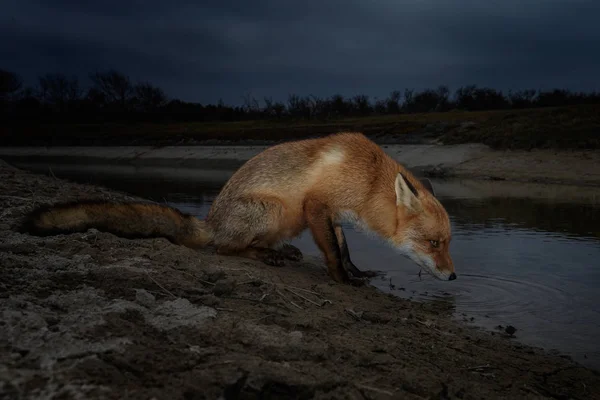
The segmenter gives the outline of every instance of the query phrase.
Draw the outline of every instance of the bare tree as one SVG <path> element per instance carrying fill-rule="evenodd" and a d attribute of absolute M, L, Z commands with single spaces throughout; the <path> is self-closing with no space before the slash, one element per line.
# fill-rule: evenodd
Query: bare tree
<path fill-rule="evenodd" d="M 285 105 L 283 103 L 279 102 L 275 102 L 272 107 L 276 117 L 279 118 L 280 118 L 285 115 L 286 109 Z"/>
<path fill-rule="evenodd" d="M 2 69 L 0 69 L 0 101 L 9 100 L 21 90 L 23 82 L 20 76 L 13 72 Z"/>
<path fill-rule="evenodd" d="M 303 118 L 310 119 L 311 115 L 310 99 L 293 94 L 288 95 L 288 111 L 291 116 L 299 118 Z"/>
<path fill-rule="evenodd" d="M 508 96 L 510 103 L 512 108 L 518 109 L 521 108 L 525 108 L 533 106 L 534 102 L 536 101 L 537 91 L 535 90 L 523 90 L 515 92 L 509 91 Z"/>
<path fill-rule="evenodd" d="M 264 113 L 269 117 L 273 117 L 280 118 L 284 115 L 285 111 L 285 105 L 280 102 L 276 102 L 270 97 L 264 97 L 265 106 L 264 109 Z"/>
<path fill-rule="evenodd" d="M 416 93 L 412 90 L 405 90 L 405 100 L 403 105 L 404 111 L 411 113 L 418 112 L 425 112 L 444 111 L 448 110 L 449 104 L 449 89 L 445 86 L 439 86 L 437 90 L 427 89 Z"/>
<path fill-rule="evenodd" d="M 103 95 L 104 99 L 109 103 L 116 103 L 124 110 L 134 94 L 134 89 L 129 77 L 115 70 L 109 70 L 105 72 L 96 72 L 90 76 L 96 90 Z"/>
<path fill-rule="evenodd" d="M 445 85 L 440 85 L 436 91 L 438 99 L 438 102 L 436 110 L 439 111 L 446 111 L 451 108 L 450 107 L 450 89 Z"/>
<path fill-rule="evenodd" d="M 253 97 L 251 93 L 248 93 L 243 96 L 243 100 L 244 104 L 243 107 L 245 112 L 250 113 L 259 113 L 260 111 L 260 106 L 258 101 L 257 99 Z"/>
<path fill-rule="evenodd" d="M 57 73 L 50 73 L 38 78 L 38 93 L 40 100 L 55 107 L 61 111 L 65 110 L 68 106 L 79 100 L 81 96 L 81 92 L 78 80 L 76 77 L 69 78 L 63 74 Z"/>
<path fill-rule="evenodd" d="M 387 105 L 387 112 L 391 114 L 400 112 L 400 103 L 401 95 L 400 91 L 396 90 L 395 90 L 390 93 L 390 94 L 386 101 Z"/>
<path fill-rule="evenodd" d="M 387 109 L 387 103 L 385 99 L 381 99 L 375 98 L 374 108 L 374 112 L 381 115 L 385 114 Z"/>
<path fill-rule="evenodd" d="M 405 89 L 404 92 L 404 107 L 408 110 L 411 108 L 414 102 L 414 89 Z"/>
<path fill-rule="evenodd" d="M 272 117 L 275 116 L 273 105 L 274 103 L 272 97 L 264 97 L 263 102 L 264 100 L 265 105 L 263 109 L 263 113 L 268 117 Z"/>
<path fill-rule="evenodd" d="M 354 107 L 359 115 L 367 115 L 371 113 L 372 109 L 369 101 L 369 97 L 366 95 L 356 95 L 353 99 Z"/>
<path fill-rule="evenodd" d="M 147 82 L 142 82 L 135 85 L 134 89 L 135 97 L 137 101 L 137 105 L 144 111 L 154 111 L 163 106 L 168 102 L 168 98 L 162 89 L 151 84 Z"/>
<path fill-rule="evenodd" d="M 477 85 L 467 85 L 456 90 L 455 94 L 455 98 L 456 104 L 458 109 L 472 110 L 476 108 L 475 105 L 476 103 L 475 98 L 477 89 Z"/>

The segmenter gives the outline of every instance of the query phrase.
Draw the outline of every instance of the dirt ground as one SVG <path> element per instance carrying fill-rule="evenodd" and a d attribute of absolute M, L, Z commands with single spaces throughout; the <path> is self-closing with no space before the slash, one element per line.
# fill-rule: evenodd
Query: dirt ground
<path fill-rule="evenodd" d="M 600 397 L 600 373 L 558 356 L 521 345 L 506 334 L 479 331 L 451 319 L 452 308 L 448 303 L 417 303 L 384 294 L 370 286 L 356 287 L 333 283 L 316 259 L 307 259 L 278 268 L 237 258 L 217 256 L 212 249 L 199 252 L 173 245 L 166 240 L 128 240 L 97 231 L 43 238 L 14 232 L 22 216 L 37 204 L 88 198 L 132 198 L 99 187 L 76 184 L 15 169 L 0 162 L 0 399 L 42 398 L 47 399 L 312 399 L 396 399 L 514 399 L 518 398 L 591 399 Z"/>

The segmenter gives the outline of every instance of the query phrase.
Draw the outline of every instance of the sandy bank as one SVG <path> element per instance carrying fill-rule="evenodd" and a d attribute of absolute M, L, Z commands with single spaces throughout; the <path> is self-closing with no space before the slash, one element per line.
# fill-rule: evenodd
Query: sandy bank
<path fill-rule="evenodd" d="M 522 151 L 495 151 L 482 144 L 437 145 L 425 144 L 412 145 L 386 144 L 382 146 L 388 154 L 409 168 L 421 173 L 432 176 L 448 176 L 491 179 L 501 179 L 518 181 L 600 186 L 600 150 L 583 151 L 564 151 L 544 150 Z M 183 146 L 149 147 L 140 146 L 106 147 L 0 147 L 0 158 L 16 164 L 27 162 L 57 164 L 64 163 L 178 167 L 187 168 L 220 169 L 236 169 L 244 162 L 266 148 L 266 146 L 241 146 Z"/>
<path fill-rule="evenodd" d="M 452 304 L 445 301 L 416 303 L 383 294 L 372 287 L 354 287 L 331 282 L 317 259 L 307 259 L 277 268 L 238 258 L 217 256 L 212 249 L 197 252 L 162 240 L 128 240 L 98 231 L 42 238 L 14 232 L 21 217 L 36 204 L 86 198 L 133 199 L 121 193 L 27 173 L 0 162 L 0 349 L 0 398 L 123 398 L 141 399 L 292 398 L 408 399 L 431 398 L 562 398 L 591 399 L 600 392 L 600 374 L 566 359 L 527 347 L 504 335 L 478 331 L 451 320 Z"/>
<path fill-rule="evenodd" d="M 36 160 L 52 162 L 60 161 L 67 163 L 115 163 L 132 164 L 140 166 L 163 166 L 196 167 L 204 168 L 211 167 L 237 167 L 266 148 L 268 146 L 170 146 L 158 148 L 154 147 L 134 146 L 112 147 L 4 147 L 0 148 L 0 158 L 11 161 L 16 160 Z M 383 145 L 384 150 L 393 157 L 401 161 L 409 167 L 423 167 L 435 165 L 453 166 L 479 157 L 488 152 L 487 147 L 482 145 L 460 145 L 446 146 L 424 145 Z"/>

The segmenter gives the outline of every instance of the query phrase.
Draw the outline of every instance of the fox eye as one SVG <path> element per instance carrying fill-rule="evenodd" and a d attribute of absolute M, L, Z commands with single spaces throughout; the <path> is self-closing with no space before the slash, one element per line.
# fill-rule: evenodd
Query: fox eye
<path fill-rule="evenodd" d="M 436 240 L 430 240 L 429 242 L 431 243 L 432 247 L 437 248 L 439 247 L 439 242 Z"/>

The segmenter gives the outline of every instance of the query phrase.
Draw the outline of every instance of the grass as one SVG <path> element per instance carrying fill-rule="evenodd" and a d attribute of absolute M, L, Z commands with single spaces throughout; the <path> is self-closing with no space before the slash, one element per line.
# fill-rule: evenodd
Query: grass
<path fill-rule="evenodd" d="M 316 120 L 275 120 L 197 123 L 109 123 L 83 124 L 41 124 L 31 123 L 0 128 L 0 134 L 4 145 L 169 145 L 196 142 L 211 139 L 238 141 L 250 139 L 275 141 L 296 139 L 324 135 L 341 131 L 359 131 L 375 138 L 385 136 L 399 142 L 436 140 L 445 144 L 472 143 L 483 143 L 499 149 L 566 148 L 600 148 L 600 104 L 565 107 L 472 112 L 460 111 L 432 113 L 392 115 L 322 121 Z"/>
<path fill-rule="evenodd" d="M 484 143 L 494 148 L 505 149 L 525 149 L 542 148 L 567 149 L 600 148 L 600 105 L 579 106 L 531 109 L 514 111 L 505 111 L 492 114 L 471 126 L 451 130 L 442 135 L 441 139 L 445 144 L 475 142 Z"/>

